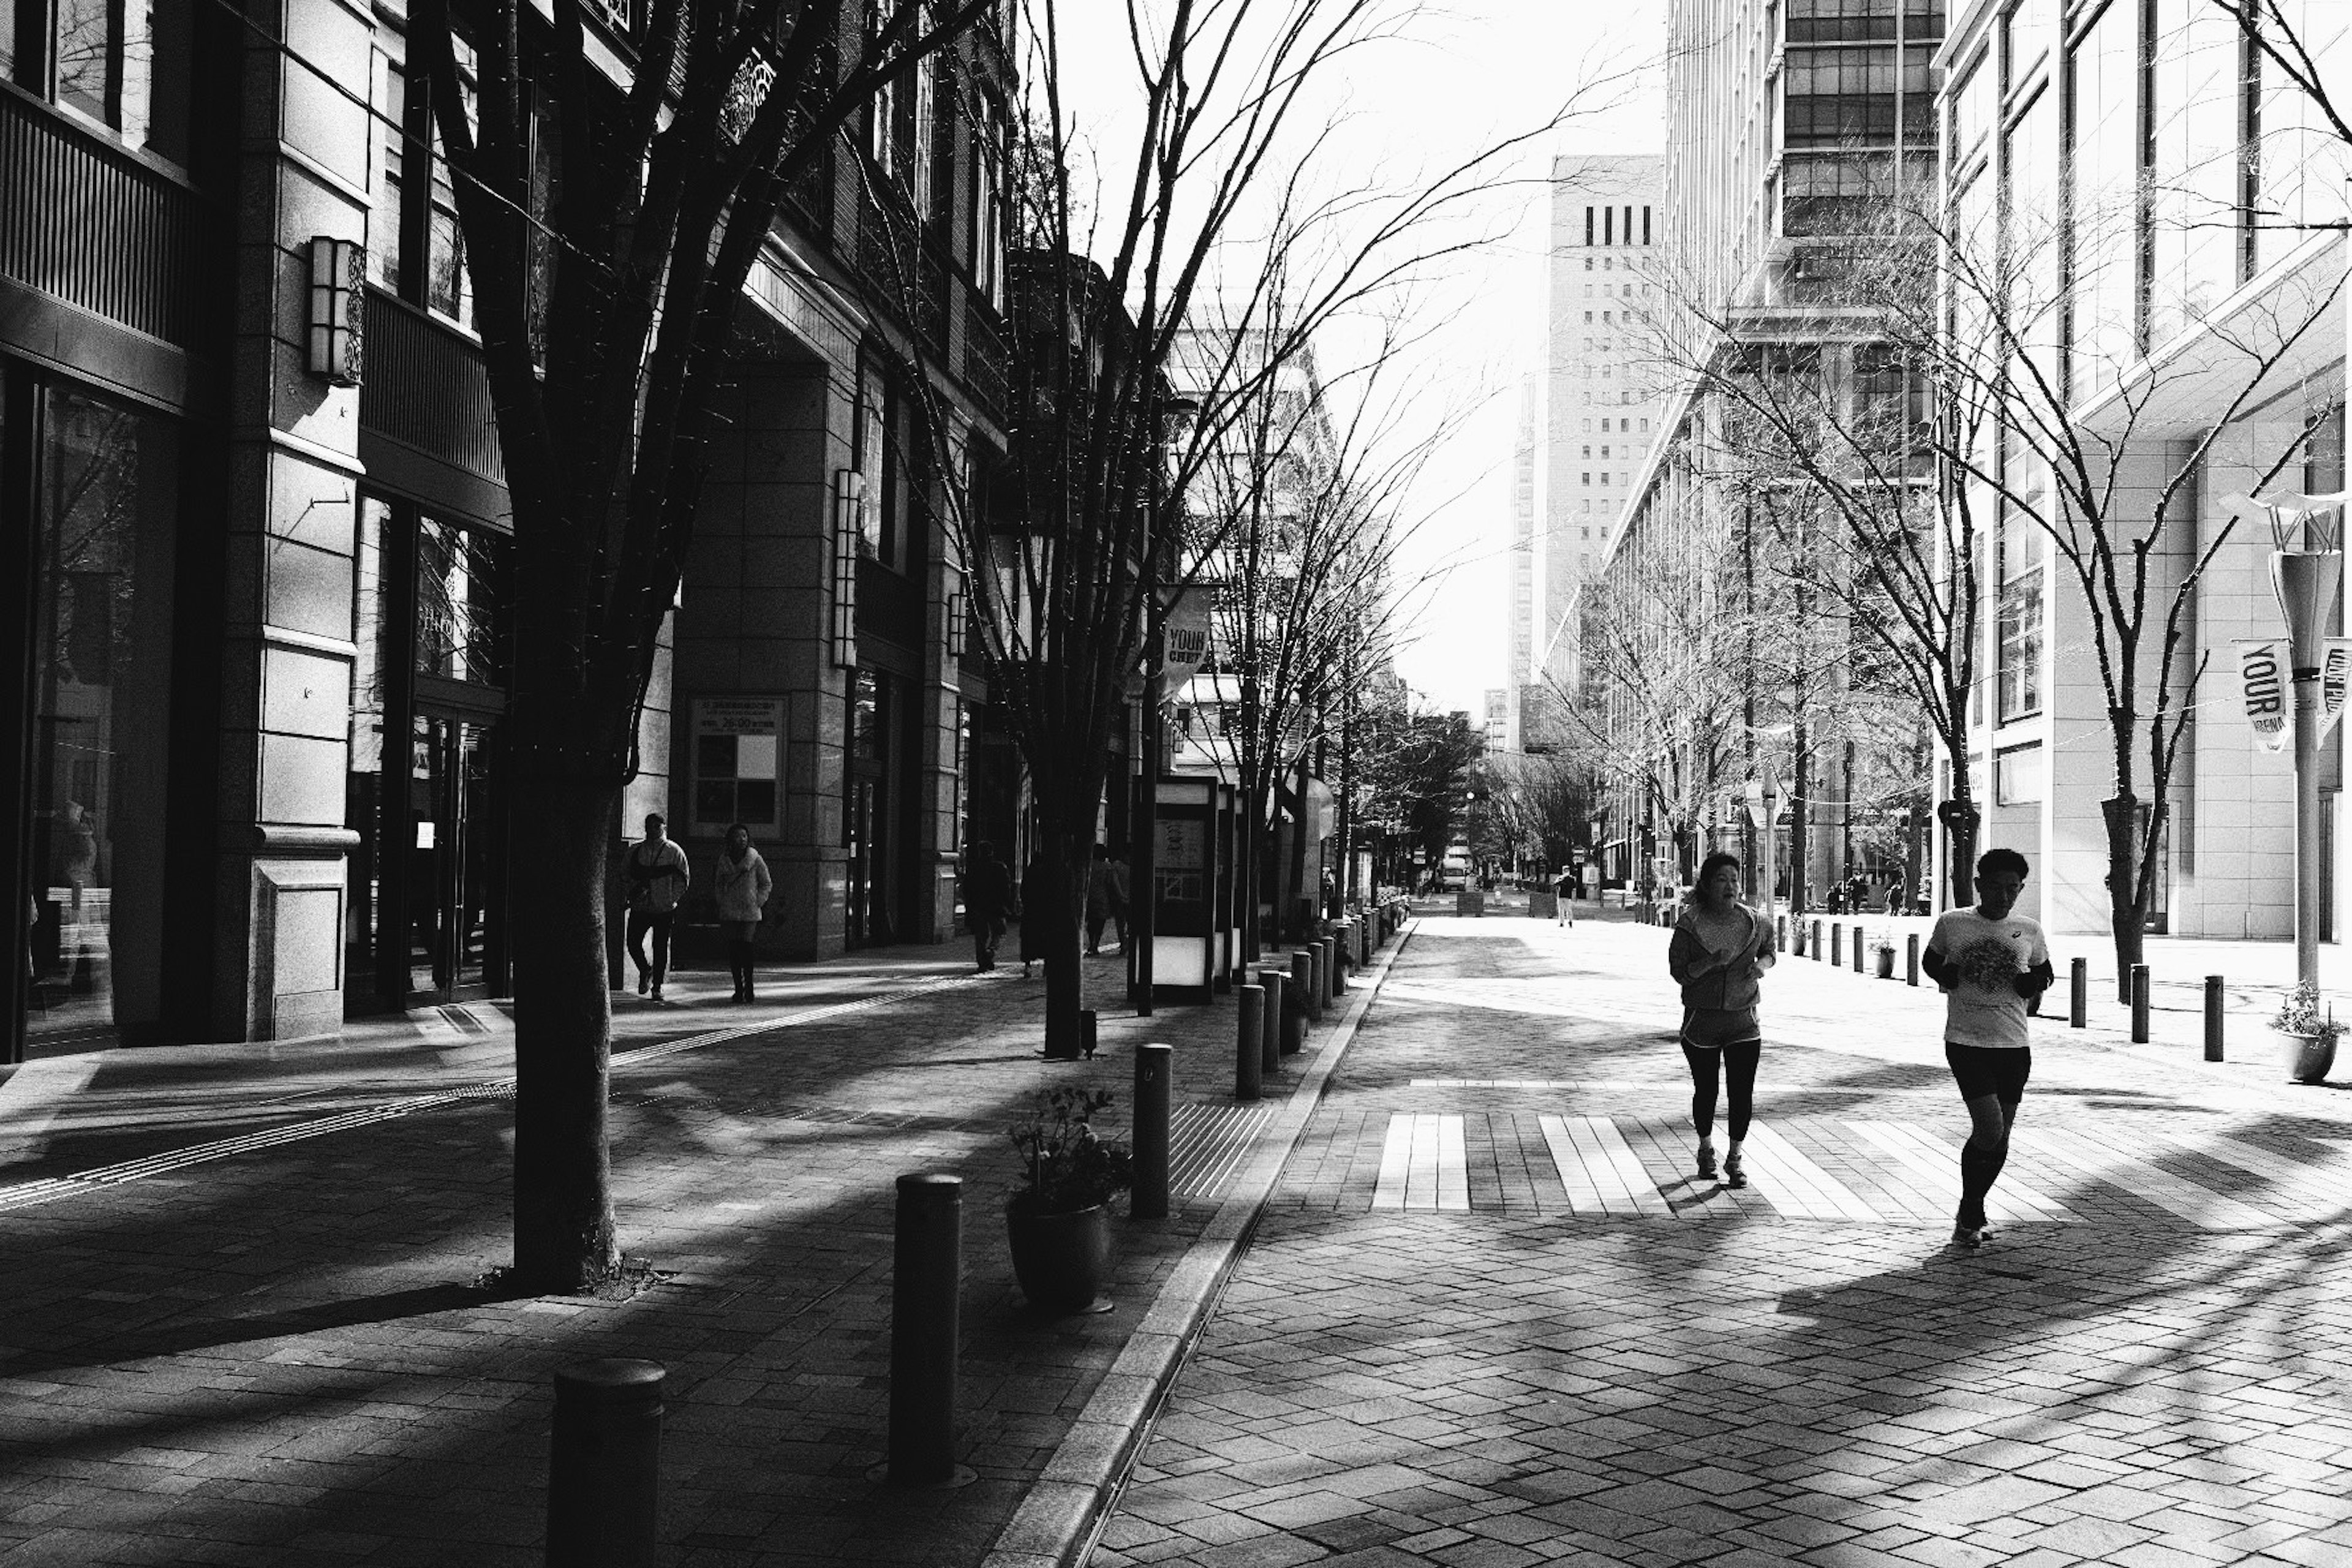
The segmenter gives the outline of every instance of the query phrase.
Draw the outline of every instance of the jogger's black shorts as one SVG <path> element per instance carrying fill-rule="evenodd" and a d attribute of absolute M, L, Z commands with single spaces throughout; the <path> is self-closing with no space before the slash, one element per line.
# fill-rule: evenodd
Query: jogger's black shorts
<path fill-rule="evenodd" d="M 2019 1103 L 2030 1077 L 2032 1063 L 2030 1047 L 1980 1047 L 1947 1042 L 1947 1058 L 1964 1100 L 1993 1094 L 2006 1106 Z"/>

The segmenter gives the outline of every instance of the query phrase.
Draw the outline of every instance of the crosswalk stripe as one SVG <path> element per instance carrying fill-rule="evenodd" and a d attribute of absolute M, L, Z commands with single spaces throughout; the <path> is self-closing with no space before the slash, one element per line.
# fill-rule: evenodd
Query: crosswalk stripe
<path fill-rule="evenodd" d="M 1870 1205 L 1815 1163 L 1770 1126 L 1751 1123 L 1744 1147 L 1744 1161 L 1752 1180 L 1759 1182 L 1762 1194 L 1777 1211 L 1791 1218 L 1874 1220 L 1880 1216 Z"/>
<path fill-rule="evenodd" d="M 1371 1205 L 1372 1209 L 1402 1209 L 1404 1205 L 1407 1174 L 1412 1144 L 1413 1117 L 1407 1114 L 1393 1114 L 1390 1120 Z"/>
<path fill-rule="evenodd" d="M 2091 1177 L 2116 1186 L 2203 1229 L 2268 1229 L 2287 1223 L 2231 1197 L 2210 1190 L 2147 1162 L 2134 1160 L 2120 1152 L 2079 1134 L 2052 1130 L 2018 1128 L 2011 1134 L 2012 1147 L 2021 1146 Z"/>
<path fill-rule="evenodd" d="M 1538 1125 L 1568 1198 L 1571 1212 L 1592 1214 L 1606 1212 L 1605 1203 L 1595 1177 L 1578 1152 L 1562 1116 L 1546 1113 L 1538 1118 Z"/>
<path fill-rule="evenodd" d="M 1915 1179 L 1914 1192 L 1927 1208 L 1921 1218 L 1945 1218 L 1954 1211 L 1958 1198 L 1958 1149 L 1910 1124 L 1881 1121 L 1853 1121 L 1847 1124 L 1906 1168 Z M 2004 1171 L 1998 1190 L 1998 1204 L 2011 1210 L 2022 1211 L 2021 1217 L 2042 1222 L 2074 1222 L 2081 1217 L 2062 1202 L 2015 1171 Z"/>
<path fill-rule="evenodd" d="M 1594 1173 L 1602 1191 L 1604 1212 L 1671 1215 L 1675 1211 L 1659 1191 L 1654 1176 L 1612 1118 L 1593 1117 L 1566 1119 L 1571 1139 Z"/>
<path fill-rule="evenodd" d="M 1446 1115 L 1436 1118 L 1437 1177 L 1434 1197 L 1437 1209 L 1447 1212 L 1468 1212 L 1470 1207 L 1464 1118 L 1459 1115 Z"/>

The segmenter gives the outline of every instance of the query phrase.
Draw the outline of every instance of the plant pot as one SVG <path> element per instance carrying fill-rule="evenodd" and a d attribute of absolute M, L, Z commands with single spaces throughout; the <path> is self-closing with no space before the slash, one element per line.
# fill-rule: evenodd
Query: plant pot
<path fill-rule="evenodd" d="M 2294 1034 L 2282 1031 L 2282 1062 L 2292 1080 L 2312 1085 L 2323 1081 L 2332 1066 L 2336 1053 L 2336 1042 L 2331 1036 Z"/>
<path fill-rule="evenodd" d="M 1881 979 L 1893 979 L 1895 953 L 1890 946 L 1875 949 L 1875 975 Z"/>
<path fill-rule="evenodd" d="M 1031 1212 L 1017 1196 L 1006 1210 L 1008 1237 L 1015 1277 L 1025 1297 L 1039 1310 L 1057 1315 L 1108 1311 L 1113 1304 L 1098 1296 L 1099 1284 L 1108 1269 L 1110 1242 L 1108 1209 L 1102 1205 L 1072 1213 L 1045 1214 Z"/>

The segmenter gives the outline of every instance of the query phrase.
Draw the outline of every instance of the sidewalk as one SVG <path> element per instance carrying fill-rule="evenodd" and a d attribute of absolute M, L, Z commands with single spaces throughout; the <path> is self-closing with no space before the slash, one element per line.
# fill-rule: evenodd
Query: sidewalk
<path fill-rule="evenodd" d="M 508 1258 L 510 1022 L 483 1004 L 364 1025 L 338 1044 L 104 1052 L 32 1062 L 0 1087 L 0 1237 L 17 1264 L 0 1287 L 0 1562 L 52 1564 L 539 1564 L 552 1370 L 592 1356 L 638 1356 L 665 1363 L 663 1562 L 683 1565 L 905 1563 L 1021 1568 L 1065 1560 L 1081 1545 L 1145 1417 L 1222 1280 L 1321 1081 L 1370 999 L 1374 970 L 1270 1081 L 1239 1168 L 1180 1169 L 1169 1220 L 1118 1223 L 1112 1313 L 1050 1321 L 1030 1312 L 1013 1285 L 995 1209 L 1019 1175 L 1005 1128 L 1036 1089 L 1075 1080 L 1118 1095 L 1105 1130 L 1124 1133 L 1136 1044 L 1173 1044 L 1179 1102 L 1231 1106 L 1235 1010 L 1230 997 L 1138 1020 L 1118 1009 L 1119 960 L 1087 962 L 1102 1048 L 1091 1063 L 1040 1060 L 1042 986 L 1010 968 L 976 977 L 960 947 L 866 954 L 775 973 L 754 1008 L 724 1004 L 717 976 L 674 976 L 665 1008 L 617 994 L 611 1130 L 614 1200 L 633 1289 L 608 1300 L 499 1297 L 478 1281 Z M 964 1174 L 960 1458 L 978 1478 L 958 1491 L 893 1493 L 866 1480 L 886 1445 L 892 1179 L 925 1168 Z"/>
<path fill-rule="evenodd" d="M 1949 1247 L 1965 1117 L 1941 1055 L 1943 1007 L 1935 992 L 1786 958 L 1764 980 L 1764 1050 L 1745 1189 L 1697 1178 L 1665 931 L 1628 922 L 1489 917 L 1423 921 L 1312 1119 L 1208 1330 L 1171 1394 L 1090 1568 L 2288 1568 L 2352 1563 L 2352 1395 L 2347 1393 L 2352 1095 L 2287 1084 L 2263 1052 L 2210 1065 L 2185 1044 L 2131 1045 L 2121 1026 L 2032 1023 L 2032 1080 L 1991 1210 L 2000 1231 L 1980 1251 Z"/>

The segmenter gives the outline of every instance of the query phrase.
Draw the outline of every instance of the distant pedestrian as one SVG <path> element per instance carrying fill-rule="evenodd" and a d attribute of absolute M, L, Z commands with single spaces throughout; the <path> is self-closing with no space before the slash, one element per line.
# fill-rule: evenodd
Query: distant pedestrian
<path fill-rule="evenodd" d="M 998 946 L 1004 933 L 1012 899 L 1008 870 L 992 843 L 984 840 L 972 844 L 965 875 L 964 901 L 967 926 L 973 940 L 977 972 L 986 972 L 995 968 Z"/>
<path fill-rule="evenodd" d="M 751 843 L 748 826 L 739 823 L 730 826 L 715 868 L 714 888 L 719 921 L 729 943 L 735 990 L 731 1000 L 744 1004 L 754 1000 L 755 941 L 772 887 L 772 876 L 761 854 Z"/>
<path fill-rule="evenodd" d="M 1555 886 L 1557 923 L 1574 924 L 1574 904 L 1579 886 L 1575 871 L 1572 868 L 1562 872 Z"/>
<path fill-rule="evenodd" d="M 1111 855 L 1107 847 L 1099 842 L 1094 847 L 1089 866 L 1086 902 L 1087 953 L 1098 954 L 1105 926 L 1116 921 L 1119 952 L 1126 948 L 1127 868 L 1123 861 Z"/>
<path fill-rule="evenodd" d="M 661 1003 L 669 961 L 673 917 L 691 881 L 685 850 L 666 836 L 666 818 L 659 813 L 646 816 L 644 838 L 629 850 L 625 859 L 625 881 L 627 899 L 626 945 L 636 970 L 638 994 Z M 645 943 L 651 937 L 650 959 Z"/>
<path fill-rule="evenodd" d="M 1776 962 L 1769 927 L 1759 913 L 1738 901 L 1741 863 L 1736 856 L 1718 851 L 1705 858 L 1691 898 L 1677 919 L 1668 951 L 1669 973 L 1680 985 L 1685 1010 L 1680 1039 L 1693 1081 L 1692 1116 L 1698 1137 L 1696 1169 L 1701 1180 L 1717 1177 L 1717 1158 L 1712 1136 L 1720 1075 L 1728 1086 L 1728 1144 L 1723 1165 L 1724 1184 L 1736 1188 L 1747 1186 L 1741 1151 L 1751 1120 L 1754 1084 L 1760 1058 L 1760 975 Z"/>
<path fill-rule="evenodd" d="M 1946 1056 L 1972 1122 L 1960 1156 L 1961 1193 L 1952 1241 L 1973 1249 L 1991 1235 L 1985 1202 L 2005 1163 L 2010 1136 L 2032 1068 L 2027 1010 L 2055 980 L 2044 933 L 2038 921 L 2012 911 L 2030 871 L 2025 857 L 2011 848 L 1988 849 L 1977 863 L 1977 906 L 1947 910 L 1936 920 L 1921 965 L 1947 994 Z"/>

